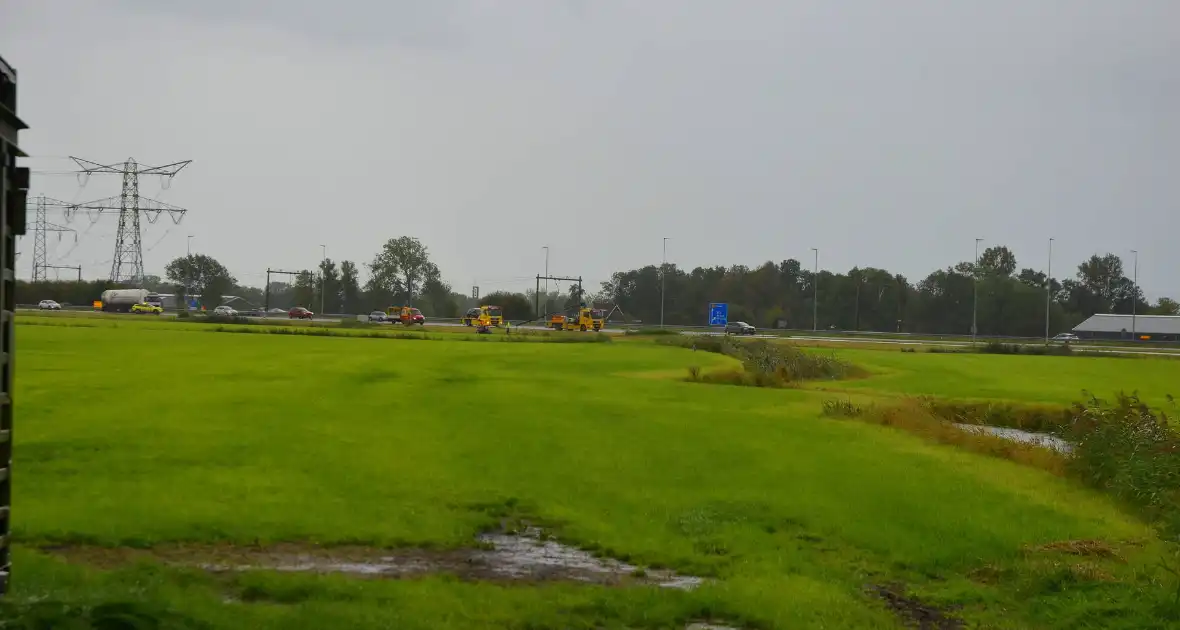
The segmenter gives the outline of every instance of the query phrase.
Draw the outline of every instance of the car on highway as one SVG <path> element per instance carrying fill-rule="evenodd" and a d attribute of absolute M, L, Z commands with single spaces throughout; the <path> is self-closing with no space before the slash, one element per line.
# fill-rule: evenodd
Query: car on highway
<path fill-rule="evenodd" d="M 130 308 L 130 313 L 135 314 L 148 314 L 161 315 L 163 311 L 163 308 L 157 305 L 144 302 L 140 302 L 132 305 Z"/>
<path fill-rule="evenodd" d="M 384 312 L 380 311 L 372 311 L 368 316 L 368 321 L 376 323 L 382 323 L 386 322 L 388 318 Z"/>
<path fill-rule="evenodd" d="M 297 306 L 289 310 L 288 313 L 289 318 L 294 319 L 306 319 L 310 320 L 314 318 L 314 313 L 306 308 Z"/>
<path fill-rule="evenodd" d="M 55 301 L 51 300 L 43 300 L 39 302 L 39 309 L 46 310 L 61 310 L 61 305 Z"/>
<path fill-rule="evenodd" d="M 752 335 L 756 333 L 756 328 L 750 324 L 740 321 L 726 323 L 725 330 L 726 335 L 734 334 L 743 335 Z"/>
<path fill-rule="evenodd" d="M 216 307 L 213 312 L 214 315 L 217 315 L 231 317 L 238 315 L 238 311 L 229 306 L 225 305 L 221 305 Z"/>
<path fill-rule="evenodd" d="M 1065 343 L 1080 341 L 1080 338 L 1076 335 L 1072 333 L 1060 333 L 1052 338 L 1052 341 L 1060 342 Z"/>

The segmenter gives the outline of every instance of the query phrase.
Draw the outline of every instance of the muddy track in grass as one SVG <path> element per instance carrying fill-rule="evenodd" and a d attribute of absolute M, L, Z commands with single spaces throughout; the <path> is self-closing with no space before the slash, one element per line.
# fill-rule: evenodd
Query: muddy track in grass
<path fill-rule="evenodd" d="M 406 548 L 388 549 L 351 545 L 329 547 L 292 543 L 278 543 L 264 546 L 236 545 L 169 544 L 142 549 L 71 545 L 41 546 L 40 551 L 74 562 L 105 568 L 113 568 L 144 560 L 152 560 L 175 566 L 199 568 L 214 572 L 261 570 L 346 575 L 364 578 L 395 579 L 437 574 L 449 574 L 472 580 L 568 581 L 613 585 L 647 585 L 688 590 L 700 585 L 704 579 L 667 570 L 646 569 L 613 559 L 596 557 L 585 551 L 560 543 L 533 527 L 519 534 L 490 533 L 477 536 L 478 547 L 447 550 L 434 550 Z"/>

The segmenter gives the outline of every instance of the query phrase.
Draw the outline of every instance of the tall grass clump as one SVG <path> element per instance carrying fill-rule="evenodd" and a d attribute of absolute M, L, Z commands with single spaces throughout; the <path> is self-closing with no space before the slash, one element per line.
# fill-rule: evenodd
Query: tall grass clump
<path fill-rule="evenodd" d="M 1073 456 L 1069 463 L 1070 471 L 1085 483 L 1111 494 L 1122 501 L 1136 507 L 1150 520 L 1157 523 L 1171 537 L 1180 537 L 1180 438 L 1166 413 L 1161 410 L 1152 410 L 1134 394 L 1120 394 L 1113 405 L 1095 398 L 1076 405 L 1072 420 L 1059 434 L 1074 445 Z"/>
<path fill-rule="evenodd" d="M 762 387 L 784 387 L 803 380 L 835 380 L 860 375 L 861 371 L 854 365 L 830 355 L 821 355 L 805 352 L 794 346 L 762 340 L 740 341 L 728 337 L 712 336 L 697 336 L 687 337 L 679 335 L 673 338 L 659 338 L 657 343 L 726 355 L 741 360 L 744 369 L 705 373 L 689 379 L 704 382 Z"/>

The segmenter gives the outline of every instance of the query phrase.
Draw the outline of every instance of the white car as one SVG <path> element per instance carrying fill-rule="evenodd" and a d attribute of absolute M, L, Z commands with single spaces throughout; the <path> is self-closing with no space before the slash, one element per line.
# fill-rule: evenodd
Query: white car
<path fill-rule="evenodd" d="M 381 323 L 386 322 L 388 318 L 384 312 L 380 311 L 373 311 L 368 315 L 368 319 L 370 322 Z"/>
<path fill-rule="evenodd" d="M 1070 342 L 1079 341 L 1080 339 L 1078 336 L 1072 333 L 1060 333 L 1052 338 L 1052 341 L 1061 342 Z"/>
<path fill-rule="evenodd" d="M 61 305 L 55 301 L 51 300 L 43 300 L 39 302 L 39 309 L 46 310 L 61 310 Z"/>
<path fill-rule="evenodd" d="M 231 317 L 239 315 L 237 311 L 231 307 L 225 305 L 221 305 L 214 309 L 213 314 L 216 315 Z"/>

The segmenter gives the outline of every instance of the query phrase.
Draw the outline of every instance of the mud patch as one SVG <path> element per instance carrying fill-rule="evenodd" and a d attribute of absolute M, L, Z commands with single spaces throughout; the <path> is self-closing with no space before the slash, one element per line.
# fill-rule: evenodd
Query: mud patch
<path fill-rule="evenodd" d="M 888 606 L 902 621 L 908 627 L 923 630 L 959 630 L 965 627 L 963 621 L 951 615 L 945 610 L 923 602 L 917 598 L 907 595 L 904 586 L 897 584 L 870 585 L 867 590 L 883 600 Z"/>
<path fill-rule="evenodd" d="M 358 546 L 323 547 L 286 543 L 262 546 L 202 545 L 166 545 L 143 549 L 72 546 L 41 547 L 41 551 L 75 562 L 106 568 L 112 568 L 142 561 L 156 561 L 173 566 L 199 568 L 213 572 L 230 572 L 255 570 L 346 575 L 362 578 L 397 579 L 437 574 L 451 574 L 463 579 L 511 581 L 570 581 L 614 585 L 647 585 L 688 590 L 703 584 L 703 578 L 682 575 L 666 570 L 650 570 L 609 558 L 600 558 L 547 537 L 540 529 L 528 528 L 522 534 L 491 533 L 478 536 L 480 547 L 450 550 L 386 549 Z"/>

